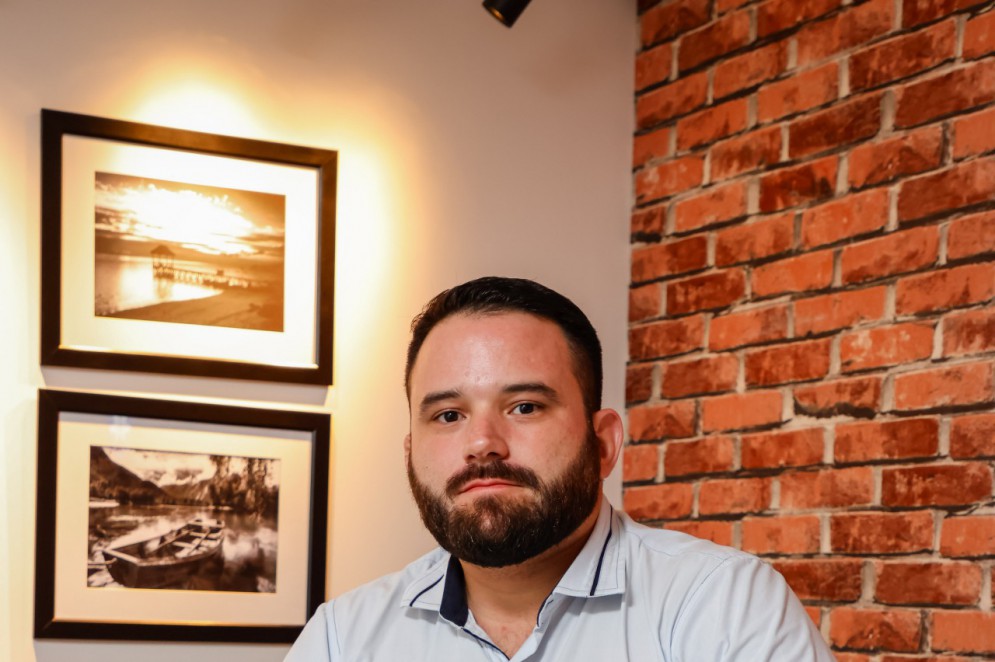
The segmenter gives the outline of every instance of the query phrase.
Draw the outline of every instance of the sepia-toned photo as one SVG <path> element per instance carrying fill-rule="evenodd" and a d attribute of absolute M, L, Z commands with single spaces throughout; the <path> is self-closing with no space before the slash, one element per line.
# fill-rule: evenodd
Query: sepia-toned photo
<path fill-rule="evenodd" d="M 95 279 L 94 312 L 95 316 L 282 332 L 284 328 L 285 196 L 101 172 L 95 172 Z"/>
<path fill-rule="evenodd" d="M 272 593 L 276 591 L 278 535 L 279 460 L 233 456 L 157 451 L 90 445 L 87 585 L 91 587 L 120 586 L 139 589 L 172 589 Z"/>

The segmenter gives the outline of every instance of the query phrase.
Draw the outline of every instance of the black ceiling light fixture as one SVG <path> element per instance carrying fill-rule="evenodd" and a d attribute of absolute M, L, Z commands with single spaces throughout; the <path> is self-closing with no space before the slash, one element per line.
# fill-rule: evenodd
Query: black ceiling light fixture
<path fill-rule="evenodd" d="M 484 0 L 483 5 L 488 12 L 507 27 L 511 28 L 518 18 L 528 5 L 531 0 Z"/>

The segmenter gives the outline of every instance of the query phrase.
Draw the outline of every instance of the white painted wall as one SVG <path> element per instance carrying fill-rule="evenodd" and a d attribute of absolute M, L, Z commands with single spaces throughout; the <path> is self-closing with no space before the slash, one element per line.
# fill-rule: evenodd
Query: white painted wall
<path fill-rule="evenodd" d="M 32 640 L 36 389 L 42 386 L 321 410 L 333 413 L 329 596 L 397 568 L 432 545 L 408 496 L 400 446 L 407 423 L 401 372 L 409 320 L 431 295 L 459 281 L 489 273 L 533 277 L 573 297 L 590 314 L 605 343 L 607 404 L 623 407 L 630 187 L 631 86 L 635 25 L 634 2 L 612 0 L 536 0 L 511 32 L 490 19 L 475 0 L 238 0 L 139 2 L 115 0 L 0 0 L 0 284 L 4 301 L 0 324 L 0 661 L 49 661 L 280 661 L 287 647 Z M 340 150 L 334 385 L 333 389 L 39 367 L 39 111 L 42 107 Z M 621 495 L 617 478 L 608 489 L 614 501 Z"/>

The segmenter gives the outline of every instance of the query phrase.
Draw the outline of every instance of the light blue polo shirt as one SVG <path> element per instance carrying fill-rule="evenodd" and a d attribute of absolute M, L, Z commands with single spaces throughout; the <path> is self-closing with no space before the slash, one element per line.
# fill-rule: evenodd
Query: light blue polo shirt
<path fill-rule="evenodd" d="M 754 556 L 680 533 L 648 528 L 613 510 L 605 498 L 591 537 L 538 612 L 533 632 L 510 660 L 552 662 L 604 661 L 665 662 L 832 662 L 834 658 L 801 605 L 778 572 Z M 284 662 L 505 662 L 509 660 L 490 640 L 467 607 L 461 565 L 446 552 L 438 548 L 406 567 L 322 605 L 306 626 Z"/>

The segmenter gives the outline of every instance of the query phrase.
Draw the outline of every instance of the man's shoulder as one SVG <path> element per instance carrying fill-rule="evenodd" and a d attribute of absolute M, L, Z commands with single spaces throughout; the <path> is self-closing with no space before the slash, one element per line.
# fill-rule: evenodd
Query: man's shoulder
<path fill-rule="evenodd" d="M 765 565 L 762 560 L 751 554 L 678 531 L 648 527 L 634 521 L 623 513 L 620 517 L 621 529 L 627 565 L 630 573 L 644 581 L 648 579 L 653 583 L 684 585 L 689 592 L 706 580 L 721 568 L 723 576 L 749 570 L 750 566 Z"/>

